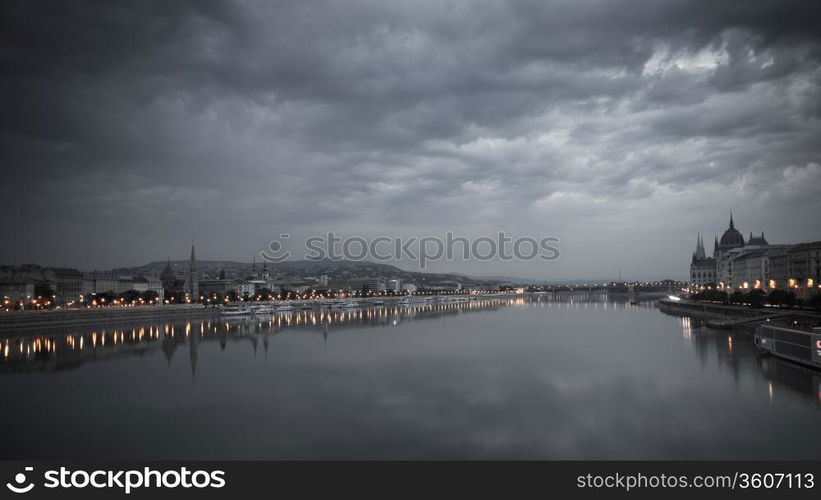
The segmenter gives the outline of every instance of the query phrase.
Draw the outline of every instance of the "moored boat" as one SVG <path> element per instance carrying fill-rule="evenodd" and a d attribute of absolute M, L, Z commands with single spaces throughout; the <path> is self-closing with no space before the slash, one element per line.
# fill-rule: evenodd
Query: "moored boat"
<path fill-rule="evenodd" d="M 226 316 L 246 316 L 254 314 L 254 310 L 245 303 L 237 303 L 235 304 L 229 304 L 222 307 L 220 314 Z"/>
<path fill-rule="evenodd" d="M 811 331 L 801 330 L 765 324 L 757 327 L 754 337 L 755 346 L 776 356 L 805 365 L 821 369 L 821 328 L 815 328 Z"/>
<path fill-rule="evenodd" d="M 409 297 L 404 297 L 399 300 L 399 304 L 404 305 L 425 304 L 431 301 L 431 297 L 411 296 L 407 296 Z"/>

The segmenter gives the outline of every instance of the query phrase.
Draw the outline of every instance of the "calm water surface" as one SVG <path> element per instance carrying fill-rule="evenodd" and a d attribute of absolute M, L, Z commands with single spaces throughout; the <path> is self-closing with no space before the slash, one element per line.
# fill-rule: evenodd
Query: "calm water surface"
<path fill-rule="evenodd" d="M 214 318 L 184 322 L 149 322 L 93 328 L 58 329 L 22 335 L 0 332 L 0 430 L 0 458 L 221 459 L 288 458 L 524 458 L 579 459 L 821 458 L 819 373 L 755 353 L 749 334 L 710 330 L 689 319 L 667 316 L 649 305 L 633 306 L 610 302 L 576 302 L 518 298 L 422 307 L 388 307 L 350 311 L 300 311 L 248 321 Z"/>

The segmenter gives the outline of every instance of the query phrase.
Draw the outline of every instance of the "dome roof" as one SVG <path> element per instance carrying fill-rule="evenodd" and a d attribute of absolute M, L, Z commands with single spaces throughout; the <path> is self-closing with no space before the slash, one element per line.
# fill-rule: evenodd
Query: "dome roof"
<path fill-rule="evenodd" d="M 739 231 L 733 228 L 728 228 L 721 237 L 720 244 L 721 247 L 732 247 L 745 246 L 744 238 Z"/>
<path fill-rule="evenodd" d="M 745 245 L 745 241 L 743 235 L 739 231 L 735 229 L 733 219 L 731 214 L 729 228 L 725 231 L 720 240 L 720 248 L 729 248 L 740 247 Z"/>

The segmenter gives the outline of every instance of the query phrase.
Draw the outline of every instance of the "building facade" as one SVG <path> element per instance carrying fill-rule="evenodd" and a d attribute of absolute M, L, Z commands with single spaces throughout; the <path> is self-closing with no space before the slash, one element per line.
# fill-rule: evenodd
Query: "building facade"
<path fill-rule="evenodd" d="M 715 239 L 712 259 L 706 256 L 702 236 L 698 235 L 696 249 L 692 256 L 690 266 L 690 284 L 693 289 L 715 288 L 729 292 L 759 289 L 766 291 L 777 289 L 792 289 L 800 298 L 819 293 L 821 277 L 821 241 L 794 245 L 771 245 L 766 239 L 763 232 L 758 236 L 754 236 L 751 232 L 747 241 L 736 228 L 731 214 L 728 228 L 720 238 Z"/>
<path fill-rule="evenodd" d="M 189 301 L 196 302 L 200 300 L 199 277 L 194 245 L 192 245 L 187 272 L 182 270 L 182 277 L 179 277 L 170 263 L 170 259 L 160 274 L 159 279 L 165 292 L 177 295 L 185 295 Z"/>
<path fill-rule="evenodd" d="M 712 257 L 707 257 L 704 247 L 703 237 L 698 234 L 696 250 L 692 256 L 690 268 L 690 282 L 697 286 L 711 286 L 716 284 L 716 260 Z"/>
<path fill-rule="evenodd" d="M 805 243 L 792 246 L 787 253 L 787 260 L 788 276 L 787 283 L 789 287 L 794 289 L 799 296 L 807 296 L 811 293 L 818 293 L 821 288 L 821 247 L 821 241 L 809 243 Z"/>
<path fill-rule="evenodd" d="M 10 302 L 15 302 L 24 301 L 35 296 L 35 284 L 31 279 L 17 278 L 7 278 L 5 279 L 0 279 L 0 299 L 3 300 L 4 306 L 8 306 Z"/>
<path fill-rule="evenodd" d="M 83 273 L 75 269 L 69 268 L 52 268 L 55 278 L 55 283 L 54 290 L 57 303 L 64 303 L 79 299 L 83 292 Z"/>

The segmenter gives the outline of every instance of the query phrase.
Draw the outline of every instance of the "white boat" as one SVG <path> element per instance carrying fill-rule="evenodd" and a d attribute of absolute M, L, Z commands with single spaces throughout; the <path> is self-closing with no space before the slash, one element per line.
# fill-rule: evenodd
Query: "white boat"
<path fill-rule="evenodd" d="M 342 304 L 342 307 L 348 309 L 358 308 L 359 306 L 358 302 L 350 301 Z"/>
<path fill-rule="evenodd" d="M 432 299 L 428 297 L 412 296 L 404 297 L 399 300 L 399 304 L 403 305 L 420 304 L 424 304 L 429 302 Z"/>
<path fill-rule="evenodd" d="M 274 312 L 289 312 L 293 310 L 295 308 L 291 305 L 281 305 L 283 306 L 279 306 L 274 309 Z"/>
<path fill-rule="evenodd" d="M 228 316 L 245 316 L 252 315 L 254 312 L 251 307 L 244 303 L 239 303 L 237 304 L 229 304 L 224 306 L 220 311 L 221 315 Z"/>
<path fill-rule="evenodd" d="M 261 303 L 263 304 L 253 304 L 249 306 L 254 314 L 268 314 L 274 312 L 275 309 L 273 305 L 269 304 Z"/>

